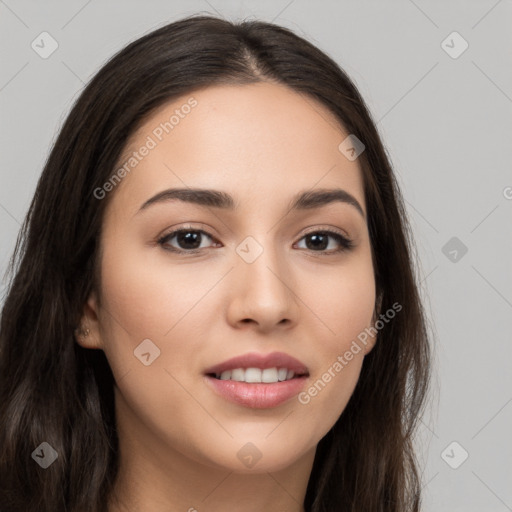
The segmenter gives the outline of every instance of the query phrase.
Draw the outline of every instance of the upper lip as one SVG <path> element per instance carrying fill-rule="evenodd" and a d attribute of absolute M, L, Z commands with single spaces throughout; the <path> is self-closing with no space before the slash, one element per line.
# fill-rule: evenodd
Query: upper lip
<path fill-rule="evenodd" d="M 283 352 L 274 352 L 267 354 L 262 354 L 254 352 L 238 356 L 217 364 L 205 370 L 205 374 L 218 374 L 224 371 L 240 368 L 258 368 L 262 369 L 271 368 L 286 368 L 295 372 L 295 375 L 308 374 L 308 369 L 301 361 Z"/>

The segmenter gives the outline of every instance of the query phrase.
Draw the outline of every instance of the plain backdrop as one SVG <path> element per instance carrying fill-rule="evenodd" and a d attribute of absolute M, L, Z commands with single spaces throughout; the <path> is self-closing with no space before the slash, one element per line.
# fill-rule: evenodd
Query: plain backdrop
<path fill-rule="evenodd" d="M 425 512 L 512 512 L 512 374 L 511 369 L 512 257 L 511 215 L 512 203 L 511 144 L 512 81 L 511 0 L 433 1 L 420 0 L 366 1 L 326 1 L 286 0 L 237 2 L 221 0 L 173 1 L 69 0 L 54 1 L 0 0 L 0 271 L 4 272 L 48 153 L 64 119 L 83 86 L 111 55 L 134 39 L 166 23 L 197 12 L 220 15 L 233 20 L 259 18 L 286 26 L 320 47 L 339 63 L 357 84 L 370 109 L 392 160 L 406 203 L 417 246 L 421 286 L 435 338 L 434 383 L 431 404 L 421 424 L 417 441 L 423 473 Z M 45 59 L 32 47 L 44 36 L 47 51 L 57 44 L 56 50 Z M 4 280 L 0 289 L 2 299 L 6 290 Z"/>

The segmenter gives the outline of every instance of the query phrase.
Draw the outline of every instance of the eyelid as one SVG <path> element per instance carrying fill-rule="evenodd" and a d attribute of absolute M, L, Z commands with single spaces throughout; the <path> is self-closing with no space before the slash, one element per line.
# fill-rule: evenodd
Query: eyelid
<path fill-rule="evenodd" d="M 335 233 L 347 239 L 351 239 L 349 235 L 341 229 L 325 225 L 316 225 L 310 228 L 304 228 L 308 231 L 302 232 L 301 238 L 307 235 L 312 233 L 323 232 Z"/>
<path fill-rule="evenodd" d="M 157 236 L 157 241 L 167 237 L 172 234 L 182 231 L 189 231 L 200 232 L 208 236 L 213 239 L 216 237 L 210 233 L 211 228 L 210 227 L 200 223 L 186 223 L 184 224 L 170 227 L 165 230 L 161 234 Z"/>

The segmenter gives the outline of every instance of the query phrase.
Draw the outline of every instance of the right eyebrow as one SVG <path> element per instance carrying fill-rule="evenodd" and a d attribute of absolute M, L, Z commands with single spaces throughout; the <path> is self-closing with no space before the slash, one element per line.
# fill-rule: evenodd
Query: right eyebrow
<path fill-rule="evenodd" d="M 196 204 L 201 206 L 227 209 L 231 210 L 235 208 L 235 203 L 233 197 L 225 192 L 215 190 L 190 188 L 184 189 L 170 189 L 162 191 L 144 202 L 140 208 L 138 213 L 153 204 L 175 200 Z"/>

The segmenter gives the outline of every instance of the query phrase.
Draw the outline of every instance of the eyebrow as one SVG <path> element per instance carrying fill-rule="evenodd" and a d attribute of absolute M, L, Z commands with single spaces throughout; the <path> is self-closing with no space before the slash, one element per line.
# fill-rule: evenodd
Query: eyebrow
<path fill-rule="evenodd" d="M 195 204 L 204 207 L 210 207 L 228 210 L 233 210 L 237 208 L 237 204 L 232 196 L 226 192 L 210 189 L 188 188 L 177 188 L 175 189 L 168 189 L 160 192 L 143 203 L 138 212 L 139 213 L 152 205 L 175 200 Z M 360 204 L 353 195 L 342 189 L 315 189 L 300 192 L 293 197 L 289 206 L 289 210 L 308 210 L 322 207 L 335 202 L 339 202 L 351 205 L 366 219 L 363 209 Z"/>

